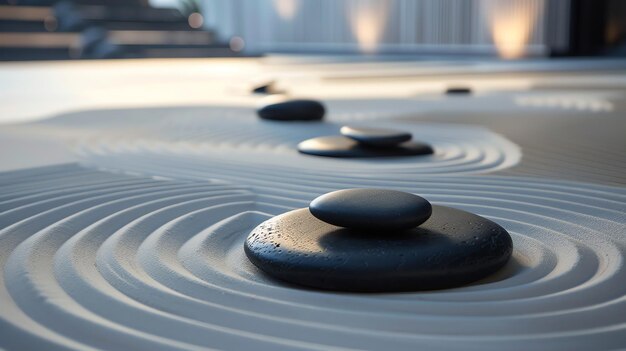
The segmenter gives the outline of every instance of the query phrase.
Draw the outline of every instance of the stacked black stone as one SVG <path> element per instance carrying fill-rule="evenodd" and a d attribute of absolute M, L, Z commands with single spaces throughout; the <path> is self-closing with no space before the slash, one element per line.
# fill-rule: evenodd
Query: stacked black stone
<path fill-rule="evenodd" d="M 344 126 L 340 129 L 340 133 L 344 136 L 348 137 L 362 144 L 377 147 L 393 147 L 412 139 L 412 134 L 406 132 L 387 129 Z"/>
<path fill-rule="evenodd" d="M 257 113 L 261 119 L 277 121 L 318 121 L 322 120 L 325 114 L 325 107 L 320 102 L 313 100 L 288 100 L 266 105 L 257 110 Z"/>
<path fill-rule="evenodd" d="M 506 230 L 494 222 L 471 213 L 443 206 L 433 206 L 425 199 L 413 194 L 390 190 L 374 189 L 349 189 L 332 192 L 321 196 L 311 202 L 309 208 L 298 209 L 272 218 L 256 227 L 249 235 L 244 246 L 246 254 L 253 264 L 268 274 L 281 280 L 317 289 L 362 292 L 383 292 L 425 290 L 458 287 L 485 277 L 504 266 L 512 254 L 512 240 Z"/>
<path fill-rule="evenodd" d="M 429 145 L 417 142 L 411 142 L 412 135 L 407 132 L 387 129 L 344 126 L 340 130 L 342 136 L 328 136 L 309 139 L 302 142 L 298 145 L 298 149 L 301 153 L 318 156 L 333 157 L 358 158 L 412 156 L 432 154 L 434 151 Z"/>

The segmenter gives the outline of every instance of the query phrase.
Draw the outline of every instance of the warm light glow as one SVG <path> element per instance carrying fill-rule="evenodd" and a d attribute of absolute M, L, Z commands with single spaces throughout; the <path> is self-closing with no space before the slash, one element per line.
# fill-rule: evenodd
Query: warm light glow
<path fill-rule="evenodd" d="M 196 29 L 202 27 L 204 21 L 203 16 L 199 13 L 195 12 L 191 14 L 190 14 L 188 18 L 188 23 L 190 27 Z"/>
<path fill-rule="evenodd" d="M 356 36 L 360 49 L 364 52 L 370 53 L 375 52 L 377 48 L 385 28 L 388 12 L 390 5 L 390 0 L 352 0 L 347 2 L 348 8 L 352 10 L 355 6 L 357 10 L 349 14 L 353 32 Z"/>
<path fill-rule="evenodd" d="M 616 21 L 613 17 L 613 19 L 609 19 L 608 23 L 605 29 L 605 36 L 607 43 L 612 44 L 614 44 L 618 42 L 623 31 L 621 27 L 620 22 Z"/>
<path fill-rule="evenodd" d="M 522 3 L 496 0 L 487 0 L 485 4 L 488 15 L 490 28 L 493 40 L 500 56 L 506 59 L 512 59 L 522 57 L 524 54 L 537 18 L 538 10 L 543 4 L 543 0 L 528 0 Z"/>
<path fill-rule="evenodd" d="M 273 0 L 274 7 L 281 18 L 287 20 L 292 19 L 295 15 L 299 6 L 300 0 Z"/>
<path fill-rule="evenodd" d="M 245 46 L 245 42 L 242 37 L 235 36 L 230 39 L 229 44 L 230 49 L 234 52 L 239 52 L 243 50 Z"/>

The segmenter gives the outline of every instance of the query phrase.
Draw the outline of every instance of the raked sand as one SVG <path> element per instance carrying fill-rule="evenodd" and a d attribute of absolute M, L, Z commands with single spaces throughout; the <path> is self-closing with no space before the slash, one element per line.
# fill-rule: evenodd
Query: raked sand
<path fill-rule="evenodd" d="M 408 123 L 392 118 L 332 114 L 324 124 L 259 122 L 250 108 L 195 108 L 86 112 L 64 116 L 36 124 L 19 126 L 24 138 L 41 136 L 64 143 L 81 164 L 65 164 L 0 173 L 0 347 L 12 350 L 99 349 L 123 350 L 222 349 L 369 349 L 582 350 L 626 347 L 626 318 L 626 189 L 588 183 L 501 175 L 497 173 L 523 164 L 523 148 L 488 128 L 460 123 Z M 252 228 L 272 216 L 303 206 L 323 192 L 352 187 L 388 188 L 417 193 L 435 204 L 458 208 L 484 216 L 506 228 L 513 238 L 515 252 L 505 268 L 487 279 L 462 288 L 429 292 L 390 294 L 356 294 L 319 292 L 281 283 L 262 274 L 244 257 L 243 242 Z M 387 160 L 338 160 L 298 154 L 294 145 L 309 137 L 335 134 L 346 123 L 374 123 L 378 126 L 412 131 L 414 138 L 431 144 L 436 152 L 433 156 Z"/>

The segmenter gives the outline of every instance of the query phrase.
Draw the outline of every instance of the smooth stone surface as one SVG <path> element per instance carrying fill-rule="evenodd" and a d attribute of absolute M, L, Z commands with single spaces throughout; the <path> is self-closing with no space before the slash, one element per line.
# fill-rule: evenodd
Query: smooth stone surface
<path fill-rule="evenodd" d="M 314 217 L 307 208 L 295 210 L 272 218 L 257 226 L 249 235 L 244 244 L 245 253 L 252 263 L 269 275 L 284 281 L 318 289 L 363 292 L 384 292 L 426 290 L 459 287 L 490 275 L 505 265 L 512 253 L 512 241 L 507 231 L 494 222 L 468 212 L 441 206 L 432 206 L 432 216 L 420 226 L 408 231 L 391 235 L 388 231 L 366 232 L 343 228 L 326 223 Z"/>
<path fill-rule="evenodd" d="M 298 149 L 301 153 L 318 156 L 344 158 L 366 158 L 416 156 L 433 154 L 434 150 L 429 145 L 416 142 L 406 142 L 396 146 L 386 147 L 373 147 L 361 144 L 350 138 L 343 136 L 325 136 L 306 140 L 298 144 Z"/>
<path fill-rule="evenodd" d="M 446 94 L 451 95 L 467 95 L 472 93 L 472 92 L 471 88 L 467 87 L 450 87 L 446 89 Z"/>
<path fill-rule="evenodd" d="M 376 189 L 344 189 L 319 196 L 310 203 L 309 210 L 315 217 L 327 223 L 347 228 L 366 230 L 378 230 L 393 235 L 393 231 L 399 231 L 413 228 L 423 223 L 430 217 L 432 210 L 431 205 L 426 199 L 413 194 L 394 190 Z"/>
<path fill-rule="evenodd" d="M 409 141 L 412 137 L 411 133 L 396 130 L 376 128 L 355 127 L 349 126 L 343 126 L 340 130 L 341 134 L 354 140 L 362 144 L 384 147 L 389 146 L 394 146 Z"/>
<path fill-rule="evenodd" d="M 325 112 L 325 107 L 320 102 L 312 100 L 289 100 L 270 104 L 264 106 L 257 111 L 258 114 L 262 119 L 280 121 L 317 121 L 323 119 Z"/>

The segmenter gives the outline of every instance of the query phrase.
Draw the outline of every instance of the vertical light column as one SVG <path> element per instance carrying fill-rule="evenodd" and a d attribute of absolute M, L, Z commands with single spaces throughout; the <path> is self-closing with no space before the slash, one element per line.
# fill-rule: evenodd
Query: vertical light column
<path fill-rule="evenodd" d="M 214 28 L 224 41 L 236 35 L 244 38 L 247 50 L 265 52 L 279 51 L 288 52 L 350 52 L 381 53 L 388 52 L 498 54 L 505 59 L 546 53 L 553 43 L 562 49 L 567 43 L 567 13 L 557 13 L 554 9 L 568 9 L 570 0 L 447 0 L 203 0 L 206 13 L 207 27 Z"/>

